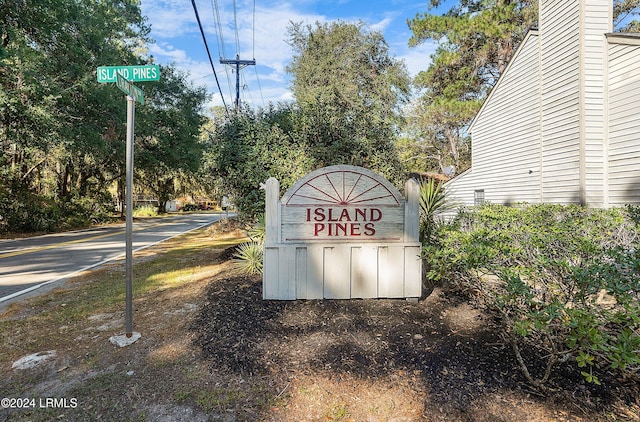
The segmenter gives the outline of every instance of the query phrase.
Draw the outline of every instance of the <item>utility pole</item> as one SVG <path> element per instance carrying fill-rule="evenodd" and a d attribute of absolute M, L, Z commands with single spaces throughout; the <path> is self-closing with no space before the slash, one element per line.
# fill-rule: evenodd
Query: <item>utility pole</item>
<path fill-rule="evenodd" d="M 255 60 L 240 60 L 238 55 L 236 55 L 236 59 L 220 59 L 220 63 L 223 64 L 235 65 L 236 79 L 236 97 L 235 106 L 236 112 L 239 112 L 240 106 L 240 74 L 241 66 L 243 68 L 247 66 L 256 64 Z"/>

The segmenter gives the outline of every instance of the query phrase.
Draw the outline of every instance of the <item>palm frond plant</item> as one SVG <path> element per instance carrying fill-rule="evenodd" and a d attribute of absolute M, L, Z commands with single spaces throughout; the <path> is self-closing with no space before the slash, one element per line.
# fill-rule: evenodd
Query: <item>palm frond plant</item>
<path fill-rule="evenodd" d="M 442 185 L 438 183 L 433 178 L 420 183 L 420 196 L 419 200 L 420 208 L 420 239 L 423 244 L 429 244 L 434 242 L 438 223 L 436 220 L 437 213 L 449 209 L 446 192 L 442 189 Z"/>
<path fill-rule="evenodd" d="M 236 250 L 233 256 L 233 261 L 235 268 L 243 274 L 254 275 L 262 274 L 263 268 L 263 241 L 251 241 L 239 245 Z"/>

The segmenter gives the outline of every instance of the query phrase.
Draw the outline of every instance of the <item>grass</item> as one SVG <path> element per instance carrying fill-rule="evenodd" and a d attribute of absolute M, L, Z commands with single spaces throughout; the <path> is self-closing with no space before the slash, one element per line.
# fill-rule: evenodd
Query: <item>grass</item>
<path fill-rule="evenodd" d="M 123 261 L 108 264 L 101 268 L 68 281 L 66 285 L 47 294 L 13 304 L 0 315 L 0 370 L 5 374 L 0 381 L 0 390 L 8 397 L 36 397 L 76 398 L 79 402 L 77 409 L 14 409 L 10 420 L 38 420 L 67 419 L 94 420 L 109 415 L 107 419 L 144 420 L 153 406 L 153 399 L 149 404 L 147 395 L 173 398 L 177 401 L 197 405 L 206 411 L 214 410 L 241 398 L 236 391 L 209 385 L 209 372 L 195 365 L 188 337 L 183 335 L 188 330 L 189 312 L 193 312 L 208 282 L 220 272 L 230 271 L 229 265 L 214 261 L 218 253 L 247 240 L 241 232 L 221 236 L 215 228 L 191 233 L 134 255 L 134 308 L 133 329 L 142 333 L 142 339 L 127 348 L 119 348 L 109 344 L 108 337 L 124 332 L 125 270 Z M 34 370 L 12 371 L 11 364 L 25 354 L 55 349 L 58 353 L 56 362 Z"/>

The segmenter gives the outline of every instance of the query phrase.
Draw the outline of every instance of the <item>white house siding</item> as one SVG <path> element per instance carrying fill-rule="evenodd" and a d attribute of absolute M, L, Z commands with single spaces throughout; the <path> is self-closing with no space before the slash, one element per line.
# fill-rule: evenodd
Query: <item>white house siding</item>
<path fill-rule="evenodd" d="M 584 33 L 582 37 L 581 60 L 582 68 L 582 103 L 583 123 L 581 133 L 583 137 L 584 176 L 585 198 L 586 203 L 593 206 L 601 206 L 605 205 L 604 190 L 604 167 L 606 152 L 606 104 L 605 99 L 606 61 L 606 39 L 604 34 L 612 31 L 612 2 L 604 0 L 583 0 L 583 8 L 582 12 L 584 21 L 581 29 Z"/>
<path fill-rule="evenodd" d="M 472 169 L 447 183 L 444 187 L 455 197 L 455 201 L 465 205 L 473 205 L 475 190 L 484 190 L 484 201 L 502 204 L 517 202 L 528 202 L 535 203 L 540 201 L 540 190 L 539 167 L 540 156 L 539 137 L 539 119 L 540 107 L 538 91 L 538 39 L 536 31 L 531 30 L 516 53 L 517 60 L 512 60 L 486 101 L 469 129 L 473 136 L 472 155 Z"/>
<path fill-rule="evenodd" d="M 539 128 L 540 102 L 538 92 L 539 64 L 538 55 L 538 37 L 535 32 L 530 32 L 517 53 L 517 60 L 513 60 L 493 90 L 470 128 L 473 137 L 472 162 L 477 185 L 474 189 L 483 189 L 485 200 L 493 203 L 532 202 L 540 202 L 540 191 L 539 168 L 540 154 L 539 141 L 540 137 Z"/>
<path fill-rule="evenodd" d="M 474 206 L 474 190 L 478 189 L 478 183 L 472 170 L 473 169 L 469 169 L 443 185 L 449 199 L 456 208 L 463 206 Z"/>
<path fill-rule="evenodd" d="M 609 206 L 618 206 L 629 203 L 640 204 L 640 57 L 640 45 L 613 44 L 609 44 L 609 100 L 609 152 L 608 156 L 609 178 Z"/>
<path fill-rule="evenodd" d="M 542 143 L 542 201 L 553 203 L 571 203 L 580 202 L 581 197 L 580 188 L 580 112 L 578 106 L 580 99 L 580 2 L 576 0 L 540 0 L 540 45 L 542 101 L 541 105 L 542 115 L 541 127 Z"/>

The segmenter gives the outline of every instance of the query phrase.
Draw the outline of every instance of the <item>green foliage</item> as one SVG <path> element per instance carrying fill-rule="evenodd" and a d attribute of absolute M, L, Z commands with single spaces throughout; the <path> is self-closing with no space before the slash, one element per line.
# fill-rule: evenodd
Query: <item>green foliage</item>
<path fill-rule="evenodd" d="M 453 164 L 459 174 L 470 165 L 469 139 L 465 129 L 479 109 L 484 98 L 500 76 L 526 32 L 535 22 L 537 1 L 528 0 L 512 1 L 486 0 L 474 0 L 454 4 L 450 11 L 444 15 L 426 13 L 417 15 L 407 23 L 414 34 L 409 41 L 409 46 L 416 46 L 428 40 L 434 40 L 440 43 L 428 68 L 417 75 L 415 82 L 422 90 L 422 95 L 412 112 L 411 123 L 413 137 L 423 145 L 424 153 L 440 170 Z M 440 2 L 435 0 L 431 5 L 438 6 Z"/>
<path fill-rule="evenodd" d="M 295 107 L 286 105 L 257 110 L 245 110 L 233 115 L 216 126 L 210 148 L 205 155 L 207 162 L 205 166 L 210 172 L 223 180 L 223 191 L 234 198 L 234 203 L 243 214 L 250 219 L 264 212 L 264 195 L 260 190 L 260 185 L 270 177 L 277 177 L 284 189 L 313 168 L 311 159 L 307 156 L 305 144 L 294 129 Z"/>
<path fill-rule="evenodd" d="M 556 363 L 572 359 L 589 382 L 600 383 L 598 372 L 609 369 L 627 376 L 637 376 L 640 366 L 640 234 L 637 218 L 638 208 L 602 210 L 576 206 L 534 205 L 512 208 L 487 204 L 474 211 L 462 211 L 453 225 L 445 226 L 441 231 L 440 248 L 427 246 L 423 252 L 428 277 L 435 280 L 450 280 L 460 287 L 475 292 L 487 307 L 499 318 L 505 339 L 511 344 L 525 376 L 533 385 L 543 389 Z M 539 366 L 537 362 L 526 362 L 520 352 L 522 346 L 537 352 L 537 359 L 544 362 L 544 373 L 534 374 L 528 368 Z"/>
<path fill-rule="evenodd" d="M 432 244 L 437 241 L 436 232 L 438 223 L 435 217 L 439 211 L 444 211 L 448 207 L 446 194 L 441 184 L 438 183 L 432 178 L 427 181 L 420 182 L 420 195 L 419 199 L 420 211 L 420 239 L 423 244 Z"/>
<path fill-rule="evenodd" d="M 400 107 L 407 102 L 410 91 L 410 79 L 404 64 L 391 56 L 389 47 L 379 31 L 370 30 L 361 23 L 338 22 L 311 25 L 291 24 L 289 28 L 289 43 L 293 48 L 294 56 L 287 70 L 291 75 L 293 92 L 299 108 L 299 131 L 316 168 L 336 164 L 352 164 L 376 170 L 393 182 L 401 182 L 400 165 L 394 143 L 402 123 Z"/>
<path fill-rule="evenodd" d="M 264 241 L 266 237 L 266 218 L 264 212 L 257 217 L 255 222 L 250 226 L 248 230 L 248 234 L 249 238 L 253 241 Z"/>
<path fill-rule="evenodd" d="M 294 58 L 288 69 L 293 78 L 293 88 L 297 103 L 273 105 L 261 110 L 244 110 L 220 121 L 216 127 L 208 150 L 205 154 L 205 168 L 223 180 L 222 191 L 233 196 L 240 212 L 250 219 L 264 211 L 264 196 L 258 187 L 270 177 L 277 177 L 283 190 L 287 189 L 297 180 L 309 172 L 321 167 L 338 164 L 347 164 L 365 167 L 380 173 L 399 186 L 404 180 L 394 143 L 399 123 L 399 107 L 409 93 L 409 79 L 403 66 L 389 55 L 389 50 L 380 33 L 368 31 L 360 24 L 336 23 L 318 24 L 314 27 L 294 24 L 289 29 L 290 43 L 294 50 Z"/>
<path fill-rule="evenodd" d="M 263 268 L 263 247 L 264 245 L 262 241 L 250 241 L 242 244 L 238 246 L 236 251 L 234 254 L 234 261 L 235 268 L 244 274 L 255 275 L 262 274 Z"/>
<path fill-rule="evenodd" d="M 145 206 L 140 206 L 135 208 L 133 212 L 133 216 L 136 217 L 154 217 L 158 215 L 157 208 L 151 205 L 143 205 Z"/>
<path fill-rule="evenodd" d="M 136 123 L 136 153 L 137 183 L 152 192 L 159 201 L 158 212 L 164 212 L 167 201 L 175 197 L 178 192 L 177 187 L 188 183 L 194 175 L 198 173 L 201 164 L 205 146 L 200 137 L 200 130 L 206 119 L 203 114 L 203 107 L 208 97 L 203 87 L 196 88 L 187 81 L 187 75 L 171 67 L 161 66 L 161 80 L 151 83 L 145 83 L 145 105 L 137 108 Z"/>
<path fill-rule="evenodd" d="M 137 0 L 100 1 L 96 0 L 24 1 L 0 2 L 0 114 L 0 191 L 8 204 L 1 209 L 1 230 L 9 231 L 54 230 L 61 227 L 74 227 L 103 219 L 108 207 L 105 200 L 110 186 L 117 180 L 124 184 L 125 101 L 113 84 L 96 83 L 96 67 L 106 64 L 132 65 L 149 63 L 144 49 L 149 31 Z M 185 77 L 170 67 L 162 67 L 162 79 L 156 83 L 145 83 L 146 104 L 136 109 L 136 179 L 164 200 L 171 196 L 174 180 L 186 178 L 197 171 L 202 149 L 199 145 L 199 130 L 203 121 L 201 113 L 206 97 L 203 90 L 188 86 Z M 36 210 L 21 210 L 26 201 L 42 205 Z M 24 214 L 34 218 L 32 222 L 24 221 Z"/>

